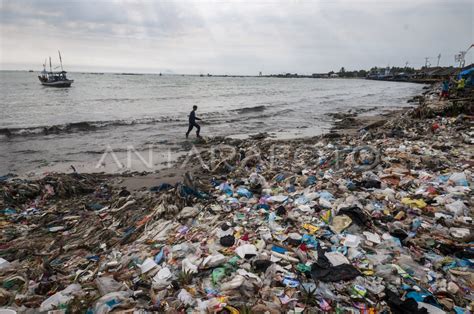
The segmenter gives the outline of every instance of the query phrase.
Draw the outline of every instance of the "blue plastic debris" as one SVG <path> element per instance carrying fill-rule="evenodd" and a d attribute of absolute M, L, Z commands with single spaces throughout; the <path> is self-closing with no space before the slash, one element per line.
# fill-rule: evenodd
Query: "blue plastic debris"
<path fill-rule="evenodd" d="M 253 195 L 248 189 L 241 187 L 237 189 L 237 194 L 241 197 L 252 198 Z"/>
<path fill-rule="evenodd" d="M 161 248 L 160 252 L 156 255 L 154 259 L 155 263 L 159 264 L 163 261 L 164 255 L 164 248 Z"/>

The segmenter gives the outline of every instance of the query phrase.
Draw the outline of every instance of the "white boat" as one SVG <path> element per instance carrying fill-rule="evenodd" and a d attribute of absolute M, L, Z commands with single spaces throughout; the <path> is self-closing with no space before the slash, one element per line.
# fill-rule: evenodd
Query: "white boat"
<path fill-rule="evenodd" d="M 58 50 L 61 67 L 61 71 L 57 72 L 53 72 L 52 67 L 51 61 L 51 57 L 49 57 L 50 71 L 46 71 L 46 60 L 43 66 L 43 70 L 38 77 L 42 85 L 46 86 L 55 87 L 70 87 L 74 80 L 71 80 L 66 77 L 67 72 L 63 70 L 61 54 Z"/>

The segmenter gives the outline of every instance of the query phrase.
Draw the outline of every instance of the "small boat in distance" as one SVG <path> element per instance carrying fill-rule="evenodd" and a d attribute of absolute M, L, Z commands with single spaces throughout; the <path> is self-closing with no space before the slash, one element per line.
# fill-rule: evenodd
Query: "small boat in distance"
<path fill-rule="evenodd" d="M 46 86 L 55 87 L 70 87 L 74 80 L 68 80 L 66 74 L 67 72 L 63 70 L 61 54 L 58 50 L 59 55 L 61 70 L 60 72 L 53 72 L 51 60 L 51 57 L 49 57 L 50 71 L 46 71 L 46 59 L 43 65 L 43 70 L 38 77 L 42 85 Z"/>

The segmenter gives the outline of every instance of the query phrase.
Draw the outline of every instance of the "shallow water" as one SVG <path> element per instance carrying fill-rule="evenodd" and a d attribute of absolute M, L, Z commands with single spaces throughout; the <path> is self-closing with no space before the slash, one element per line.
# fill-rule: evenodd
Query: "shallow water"
<path fill-rule="evenodd" d="M 69 165 L 90 170 L 89 165 L 97 165 L 102 155 L 107 149 L 124 154 L 131 145 L 137 151 L 149 152 L 150 146 L 157 156 L 162 155 L 155 163 L 160 163 L 168 154 L 168 148 L 174 153 L 183 151 L 186 143 L 187 117 L 193 105 L 199 105 L 197 116 L 203 119 L 201 124 L 203 136 L 241 136 L 264 132 L 287 138 L 318 135 L 328 130 L 332 124 L 328 113 L 352 110 L 373 114 L 385 110 L 407 106 L 406 100 L 421 91 L 423 85 L 350 79 L 311 79 L 248 77 L 219 77 L 97 74 L 69 73 L 70 78 L 75 80 L 71 88 L 61 89 L 41 86 L 35 73 L 0 71 L 0 108 L 2 115 L 0 122 L 0 174 L 40 171 L 50 168 L 66 169 Z M 99 167 L 96 171 L 124 171 L 112 165 L 104 168 Z"/>

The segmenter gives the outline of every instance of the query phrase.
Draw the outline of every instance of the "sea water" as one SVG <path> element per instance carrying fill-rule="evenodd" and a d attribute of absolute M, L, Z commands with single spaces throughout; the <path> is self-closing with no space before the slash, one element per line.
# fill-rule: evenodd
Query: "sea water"
<path fill-rule="evenodd" d="M 165 156 L 188 149 L 195 136 L 194 130 L 187 141 L 185 135 L 188 125 L 188 115 L 194 105 L 198 106 L 197 117 L 201 118 L 201 135 L 205 137 L 224 136 L 243 137 L 265 131 L 274 137 L 285 138 L 312 136 L 327 132 L 333 122 L 330 113 L 353 111 L 365 114 L 373 114 L 406 106 L 408 99 L 422 90 L 423 85 L 355 79 L 324 79 L 302 78 L 189 76 L 173 75 L 141 75 L 68 73 L 74 82 L 71 88 L 55 88 L 42 86 L 37 78 L 37 73 L 14 71 L 0 71 L 0 175 L 11 173 L 23 174 L 32 171 L 46 171 L 56 166 L 81 168 L 96 171 L 125 171 L 117 167 L 100 168 L 100 161 L 105 151 L 144 153 L 146 159 L 150 150 Z"/>

